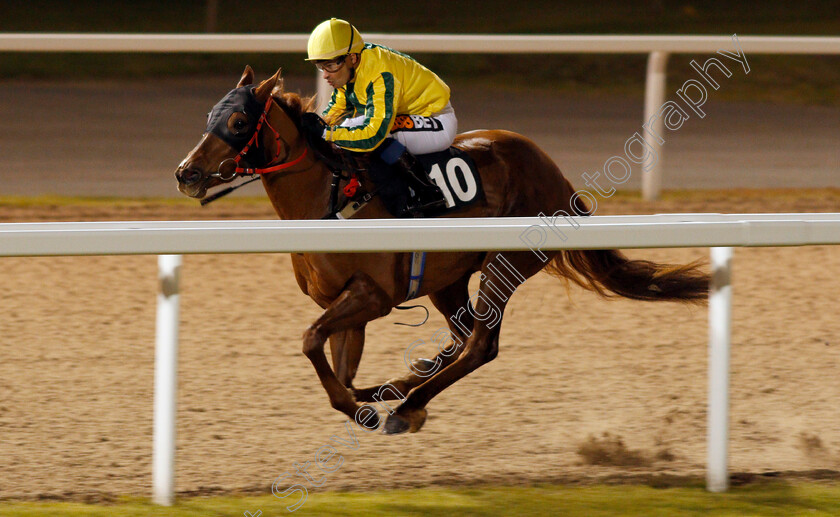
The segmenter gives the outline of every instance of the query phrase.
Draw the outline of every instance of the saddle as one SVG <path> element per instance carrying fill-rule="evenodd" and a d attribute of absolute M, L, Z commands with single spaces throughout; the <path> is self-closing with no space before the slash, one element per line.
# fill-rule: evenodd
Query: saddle
<path fill-rule="evenodd" d="M 367 153 L 357 153 L 346 151 L 331 143 L 322 140 L 313 147 L 333 173 L 330 196 L 330 206 L 325 218 L 349 219 L 362 209 L 376 196 L 395 196 L 394 190 L 374 185 L 372 189 L 363 188 L 360 178 L 367 178 L 372 180 L 370 172 L 374 158 Z M 414 155 L 425 171 L 427 180 L 438 187 L 443 193 L 445 204 L 441 204 L 432 209 L 423 211 L 423 217 L 439 217 L 469 206 L 485 197 L 479 173 L 474 161 L 466 152 L 451 146 L 446 150 L 434 153 Z M 344 198 L 339 199 L 339 190 L 342 182 L 346 182 L 341 190 Z M 410 197 L 417 194 L 403 185 Z"/>

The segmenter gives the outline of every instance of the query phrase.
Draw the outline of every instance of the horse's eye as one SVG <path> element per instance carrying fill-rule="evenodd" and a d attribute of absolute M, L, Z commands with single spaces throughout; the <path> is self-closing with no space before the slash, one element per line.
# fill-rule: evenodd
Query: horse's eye
<path fill-rule="evenodd" d="M 244 135 L 247 131 L 248 127 L 248 121 L 247 116 L 243 113 L 235 113 L 228 119 L 228 129 L 232 134 L 236 136 L 240 136 Z"/>

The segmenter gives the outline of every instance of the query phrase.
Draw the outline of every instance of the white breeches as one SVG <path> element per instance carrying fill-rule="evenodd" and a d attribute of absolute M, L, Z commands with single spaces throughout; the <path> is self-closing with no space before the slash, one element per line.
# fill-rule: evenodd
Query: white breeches
<path fill-rule="evenodd" d="M 445 150 L 451 146 L 457 133 L 457 118 L 450 103 L 445 108 L 429 117 L 424 117 L 416 115 L 398 115 L 392 128 L 390 136 L 405 146 L 409 152 L 414 155 L 431 153 Z M 344 120 L 341 125 L 347 127 L 357 126 L 363 123 L 365 116 L 361 116 Z"/>

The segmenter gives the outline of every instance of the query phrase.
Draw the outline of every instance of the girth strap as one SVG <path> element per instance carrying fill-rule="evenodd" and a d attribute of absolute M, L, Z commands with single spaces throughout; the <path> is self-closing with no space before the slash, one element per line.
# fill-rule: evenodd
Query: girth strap
<path fill-rule="evenodd" d="M 408 292 L 405 301 L 411 300 L 416 297 L 421 287 L 425 269 L 425 264 L 426 252 L 412 252 L 410 272 Z"/>

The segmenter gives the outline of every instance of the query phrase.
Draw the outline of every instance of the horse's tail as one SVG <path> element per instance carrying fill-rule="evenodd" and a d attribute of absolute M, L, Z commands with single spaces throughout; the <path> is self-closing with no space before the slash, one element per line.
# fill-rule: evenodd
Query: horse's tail
<path fill-rule="evenodd" d="M 656 301 L 681 301 L 701 303 L 707 299 L 710 279 L 708 274 L 701 270 L 700 260 L 686 265 L 676 265 L 660 264 L 645 260 L 630 260 L 618 250 L 561 250 L 546 267 L 546 271 L 554 276 L 567 279 L 584 288 L 595 292 L 604 297 L 619 296 L 637 300 Z"/>
<path fill-rule="evenodd" d="M 702 261 L 698 260 L 685 265 L 660 264 L 645 260 L 631 260 L 618 250 L 562 250 L 549 262 L 545 269 L 550 275 L 567 280 L 607 298 L 618 296 L 637 300 L 654 301 L 680 301 L 702 303 L 708 298 L 710 275 L 702 270 Z M 570 208 L 580 216 L 588 216 L 591 212 L 579 196 Z"/>

